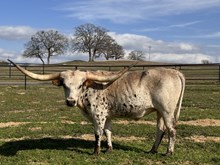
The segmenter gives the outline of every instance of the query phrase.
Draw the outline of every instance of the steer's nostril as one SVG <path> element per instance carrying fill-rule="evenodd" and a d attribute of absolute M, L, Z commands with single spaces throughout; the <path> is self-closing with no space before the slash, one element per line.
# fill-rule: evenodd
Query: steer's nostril
<path fill-rule="evenodd" d="M 75 106 L 75 102 L 76 103 L 73 99 L 73 101 L 66 100 L 66 105 L 71 107 Z"/>

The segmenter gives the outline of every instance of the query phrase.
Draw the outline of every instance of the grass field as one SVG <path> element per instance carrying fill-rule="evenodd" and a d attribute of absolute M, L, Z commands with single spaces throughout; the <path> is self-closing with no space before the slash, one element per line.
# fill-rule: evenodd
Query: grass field
<path fill-rule="evenodd" d="M 21 86 L 0 86 L 0 164 L 54 164 L 118 164 L 122 165 L 133 164 L 182 164 L 186 165 L 193 164 L 220 164 L 220 103 L 219 99 L 220 93 L 220 86 L 216 85 L 208 86 L 203 85 L 197 86 L 187 86 L 183 103 L 179 124 L 177 127 L 177 140 L 175 148 L 175 154 L 171 157 L 165 157 L 161 154 L 166 152 L 167 138 L 166 136 L 159 149 L 159 153 L 154 155 L 146 153 L 150 149 L 155 137 L 155 113 L 143 118 L 139 121 L 132 121 L 124 119 L 116 119 L 113 123 L 113 145 L 114 149 L 112 153 L 106 155 L 103 151 L 98 157 L 92 155 L 94 145 L 93 128 L 91 124 L 82 116 L 77 108 L 68 108 L 64 103 L 64 96 L 62 88 L 46 85 L 40 86 L 29 86 L 26 92 Z M 102 149 L 104 152 L 104 143 Z"/>

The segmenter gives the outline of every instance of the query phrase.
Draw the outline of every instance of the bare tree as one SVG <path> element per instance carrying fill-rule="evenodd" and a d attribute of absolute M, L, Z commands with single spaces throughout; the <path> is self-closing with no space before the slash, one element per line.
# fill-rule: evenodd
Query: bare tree
<path fill-rule="evenodd" d="M 112 51 L 113 57 L 115 60 L 120 59 L 124 57 L 125 53 L 122 46 L 118 44 L 116 42 L 112 44 Z"/>
<path fill-rule="evenodd" d="M 86 53 L 90 54 L 89 55 L 89 61 L 94 61 L 95 58 L 100 57 L 100 55 L 105 53 L 106 54 L 109 44 L 111 45 L 115 41 L 107 34 L 107 30 L 104 28 L 95 26 L 95 25 L 87 23 L 87 24 L 82 25 L 75 28 L 74 38 L 72 41 L 72 49 L 75 53 L 75 51 Z"/>
<path fill-rule="evenodd" d="M 130 52 L 128 56 L 128 59 L 135 60 L 143 61 L 145 59 L 143 51 L 138 50 L 134 50 Z"/>
<path fill-rule="evenodd" d="M 34 35 L 32 36 L 30 41 L 25 44 L 25 46 L 26 50 L 24 51 L 23 56 L 29 58 L 35 57 L 40 59 L 44 65 L 45 61 L 43 60 L 46 56 L 48 65 L 50 62 L 50 58 L 53 56 L 59 55 L 63 54 L 68 46 L 68 39 L 63 35 L 58 33 L 58 31 L 50 30 L 48 31 L 39 31 Z"/>
<path fill-rule="evenodd" d="M 205 59 L 200 61 L 203 63 L 201 64 L 210 64 L 211 62 L 209 60 Z"/>
<path fill-rule="evenodd" d="M 111 58 L 114 58 L 116 60 L 124 57 L 124 53 L 125 54 L 122 46 L 121 46 L 113 39 L 109 36 L 109 38 L 104 42 L 102 44 L 101 48 L 98 52 L 98 57 L 102 55 L 104 55 L 105 59 L 108 60 Z"/>

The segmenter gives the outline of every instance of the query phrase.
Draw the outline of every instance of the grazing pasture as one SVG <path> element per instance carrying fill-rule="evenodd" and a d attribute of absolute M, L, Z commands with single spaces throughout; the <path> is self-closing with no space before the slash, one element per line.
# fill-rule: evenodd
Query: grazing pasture
<path fill-rule="evenodd" d="M 102 153 L 98 156 L 91 155 L 94 147 L 94 143 L 93 126 L 80 113 L 79 109 L 65 106 L 63 89 L 49 84 L 30 85 L 26 91 L 22 85 L 6 85 L 0 86 L 0 164 L 36 164 L 119 164 L 123 165 L 128 164 L 182 164 L 186 165 L 193 164 L 219 164 L 220 160 L 220 89 L 219 83 L 197 83 L 189 82 L 186 87 L 185 94 L 180 115 L 180 119 L 177 126 L 177 138 L 174 155 L 170 157 L 165 157 L 161 154 L 166 152 L 167 139 L 166 135 L 157 154 L 148 154 L 154 141 L 156 128 L 155 124 L 156 114 L 153 113 L 137 121 L 122 119 L 118 119 L 114 120 L 112 125 L 113 135 L 113 152 L 109 154 L 104 154 L 105 144 L 103 141 Z"/>
<path fill-rule="evenodd" d="M 31 86 L 26 90 L 19 86 L 0 86 L 0 159 L 2 164 L 12 164 L 15 162 L 18 164 L 72 164 L 73 162 L 77 164 L 155 164 L 218 164 L 220 161 L 220 112 L 219 96 L 220 94 L 220 86 L 215 85 L 211 86 L 187 86 L 179 123 L 177 127 L 177 140 L 175 148 L 175 154 L 171 157 L 165 157 L 161 154 L 166 152 L 166 141 L 162 142 L 159 153 L 154 155 L 145 153 L 150 149 L 155 137 L 155 114 L 151 114 L 138 121 L 122 119 L 113 120 L 113 143 L 114 149 L 112 153 L 108 154 L 101 153 L 98 157 L 91 155 L 94 145 L 93 129 L 91 124 L 82 116 L 77 108 L 68 108 L 64 103 L 63 89 L 52 86 L 43 85 L 41 86 Z M 105 151 L 103 146 L 102 151 Z"/>

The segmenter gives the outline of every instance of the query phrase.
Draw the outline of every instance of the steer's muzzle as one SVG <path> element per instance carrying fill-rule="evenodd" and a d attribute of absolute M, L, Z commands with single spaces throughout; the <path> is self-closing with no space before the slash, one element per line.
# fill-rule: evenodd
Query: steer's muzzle
<path fill-rule="evenodd" d="M 75 106 L 76 102 L 77 101 L 71 100 L 66 100 L 66 105 L 70 107 L 71 107 Z"/>

